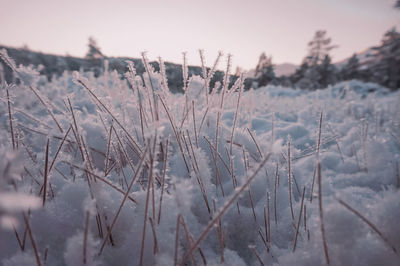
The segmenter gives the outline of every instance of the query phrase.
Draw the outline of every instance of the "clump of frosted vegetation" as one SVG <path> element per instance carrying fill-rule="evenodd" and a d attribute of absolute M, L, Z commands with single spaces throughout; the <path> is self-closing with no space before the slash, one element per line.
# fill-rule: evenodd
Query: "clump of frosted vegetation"
<path fill-rule="evenodd" d="M 160 72 L 155 72 L 144 53 L 142 57 L 146 72 L 141 76 L 137 75 L 133 64 L 128 62 L 128 71 L 123 79 L 115 72 L 106 72 L 97 78 L 91 73 L 67 73 L 49 82 L 32 69 L 18 66 L 2 50 L 0 59 L 13 69 L 15 84 L 1 83 L 0 186 L 0 261 L 5 265 L 310 265 L 399 265 L 400 235 L 398 224 L 400 217 L 400 124 L 399 91 L 390 93 L 381 86 L 354 81 L 342 83 L 319 91 L 304 91 L 272 86 L 246 91 L 242 90 L 245 76 L 241 75 L 234 84 L 228 84 L 231 60 L 229 55 L 223 83 L 210 88 L 210 81 L 221 58 L 220 54 L 211 69 L 205 67 L 205 56 L 200 51 L 204 71 L 201 76 L 188 76 L 185 55 L 183 70 L 184 95 L 170 93 L 162 59 L 159 59 Z"/>

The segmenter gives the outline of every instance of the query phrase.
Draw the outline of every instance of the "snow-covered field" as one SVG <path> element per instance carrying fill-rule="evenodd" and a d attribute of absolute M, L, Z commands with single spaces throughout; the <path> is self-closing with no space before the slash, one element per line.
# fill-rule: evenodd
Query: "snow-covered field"
<path fill-rule="evenodd" d="M 66 74 L 49 82 L 29 68 L 12 66 L 20 83 L 1 86 L 0 149 L 0 261 L 5 265 L 204 265 L 400 265 L 400 91 L 392 93 L 377 85 L 351 81 L 313 92 L 277 87 L 267 87 L 243 92 L 239 79 L 232 89 L 222 85 L 222 89 L 206 94 L 207 79 L 196 76 L 187 79 L 186 95 L 170 94 L 164 75 L 151 70 L 142 77 L 136 76 L 133 68 L 126 74 L 129 82 L 121 80 L 116 73 L 107 73 L 97 78 L 89 73 Z"/>

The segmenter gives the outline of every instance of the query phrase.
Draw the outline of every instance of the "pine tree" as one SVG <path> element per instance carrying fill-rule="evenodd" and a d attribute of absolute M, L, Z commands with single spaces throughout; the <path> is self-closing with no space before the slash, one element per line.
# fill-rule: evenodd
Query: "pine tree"
<path fill-rule="evenodd" d="M 320 85 L 321 74 L 320 74 L 318 65 L 312 65 L 314 66 L 309 66 L 305 72 L 303 77 L 300 79 L 296 85 L 301 89 L 304 89 L 315 90 L 323 87 Z"/>
<path fill-rule="evenodd" d="M 329 55 L 326 55 L 321 64 L 318 68 L 319 74 L 319 78 L 318 82 L 320 86 L 324 88 L 328 86 L 329 84 L 333 84 L 337 82 L 337 70 L 335 66 L 331 63 L 331 59 Z"/>
<path fill-rule="evenodd" d="M 335 45 L 331 45 L 331 38 L 327 37 L 326 35 L 326 31 L 324 30 L 317 30 L 313 38 L 308 44 L 308 54 L 306 58 L 305 59 L 307 63 L 311 66 L 321 64 L 326 57 L 332 49 L 337 48 L 337 46 Z"/>
<path fill-rule="evenodd" d="M 86 58 L 89 59 L 102 59 L 104 56 L 101 50 L 96 41 L 93 37 L 89 37 L 88 50 L 87 55 L 86 53 Z"/>
<path fill-rule="evenodd" d="M 336 82 L 337 78 L 337 73 L 336 69 L 331 62 L 331 57 L 330 59 L 329 52 L 338 46 L 331 44 L 331 38 L 326 37 L 326 31 L 322 30 L 318 30 L 315 34 L 313 38 L 308 44 L 308 54 L 305 58 L 302 65 L 294 75 L 294 79 L 297 80 L 296 84 L 299 88 L 304 89 L 309 89 L 313 90 L 326 87 L 328 84 L 332 84 Z"/>
<path fill-rule="evenodd" d="M 399 89 L 400 85 L 400 33 L 394 28 L 386 32 L 381 42 L 381 45 L 373 48 L 377 52 L 373 55 L 376 63 L 370 68 L 373 72 L 373 81 L 381 84 L 393 90 Z"/>
<path fill-rule="evenodd" d="M 341 69 L 340 74 L 340 79 L 343 80 L 361 79 L 362 77 L 360 69 L 360 63 L 356 53 L 348 60 L 348 61 L 346 65 Z"/>
<path fill-rule="evenodd" d="M 303 62 L 290 77 L 291 82 L 295 84 L 296 83 L 300 81 L 305 75 L 309 67 L 307 62 Z"/>
<path fill-rule="evenodd" d="M 272 82 L 275 82 L 276 78 L 274 70 L 274 66 L 272 63 L 272 57 L 267 57 L 265 53 L 262 53 L 259 58 L 259 61 L 256 67 L 255 72 L 255 77 L 257 78 L 259 87 L 260 86 L 264 86 Z"/>

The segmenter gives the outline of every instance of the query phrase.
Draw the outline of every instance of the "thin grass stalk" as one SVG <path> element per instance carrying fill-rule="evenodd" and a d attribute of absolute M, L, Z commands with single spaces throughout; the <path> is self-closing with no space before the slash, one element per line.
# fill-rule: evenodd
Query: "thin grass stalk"
<path fill-rule="evenodd" d="M 68 100 L 67 98 L 70 110 L 73 120 L 76 132 L 79 137 L 79 131 L 76 120 L 72 106 L 69 97 Z"/>
<path fill-rule="evenodd" d="M 270 246 L 271 244 L 271 222 L 270 205 L 270 195 L 268 191 L 267 193 L 267 224 L 268 232 L 267 230 L 268 234 L 268 242 Z"/>
<path fill-rule="evenodd" d="M 369 220 L 359 212 L 355 209 L 342 200 L 341 199 L 337 199 L 339 203 L 358 217 L 371 228 L 374 232 L 378 234 L 378 235 L 389 248 L 399 257 L 399 256 L 398 252 L 396 248 L 382 232 L 378 229 L 376 225 L 375 225 Z"/>
<path fill-rule="evenodd" d="M 189 244 L 190 247 L 194 241 L 193 237 L 190 232 L 188 228 L 187 227 L 186 223 L 183 216 L 181 216 L 180 223 L 183 227 L 187 240 L 187 241 Z M 202 259 L 204 265 L 207 265 L 207 262 L 203 253 L 201 249 L 202 248 L 199 248 L 197 249 Z M 196 262 L 194 256 L 191 257 L 193 257 L 192 261 L 193 265 L 196 265 Z"/>
<path fill-rule="evenodd" d="M 189 109 L 188 104 L 185 104 L 185 107 L 182 112 L 182 121 L 181 121 L 179 129 L 181 130 L 182 129 L 185 122 L 189 115 Z"/>
<path fill-rule="evenodd" d="M 186 160 L 183 149 L 178 132 L 177 132 L 175 124 L 173 122 L 172 118 L 168 109 L 161 97 L 159 98 L 166 112 L 169 119 L 170 123 L 175 135 L 178 144 L 179 150 L 180 148 L 181 154 L 183 159 L 188 173 L 190 173 L 189 167 Z"/>
<path fill-rule="evenodd" d="M 322 124 L 323 113 L 322 110 L 320 114 L 319 125 L 318 139 L 317 143 L 316 152 L 317 162 L 319 161 L 319 157 L 320 149 L 321 140 Z M 314 170 L 312 183 L 310 195 L 310 202 L 312 202 L 314 190 L 315 179 L 316 175 L 316 171 L 317 165 L 315 165 Z"/>
<path fill-rule="evenodd" d="M 202 75 L 204 83 L 205 95 L 206 103 L 208 107 L 209 99 L 208 100 L 209 93 L 209 87 L 207 83 L 208 76 L 207 71 L 205 64 L 204 54 L 204 50 L 200 49 L 199 48 L 199 52 L 201 63 L 202 71 Z"/>
<path fill-rule="evenodd" d="M 270 241 L 268 237 L 268 229 L 267 220 L 266 207 L 263 208 L 264 220 L 264 226 L 265 238 L 262 239 L 265 241 L 265 244 L 267 252 L 268 253 L 270 252 L 269 247 L 269 243 Z"/>
<path fill-rule="evenodd" d="M 179 237 L 179 232 L 180 226 L 181 224 L 184 228 L 185 233 L 187 238 L 188 245 L 191 246 L 193 241 L 190 239 L 190 235 L 186 227 L 186 224 L 181 214 L 178 214 L 177 218 L 176 229 L 175 244 L 174 261 L 174 265 L 178 265 L 178 255 Z M 193 254 L 191 254 L 191 259 L 192 265 L 196 265 L 195 259 Z"/>
<path fill-rule="evenodd" d="M 23 252 L 24 250 L 24 245 L 23 245 L 18 233 L 16 228 L 15 227 L 14 223 L 13 225 L 13 230 L 17 240 L 17 242 L 19 246 L 21 251 Z"/>
<path fill-rule="evenodd" d="M 124 195 L 127 192 L 119 188 L 115 185 L 106 179 L 92 172 L 91 172 L 87 169 L 71 163 L 66 161 L 62 161 L 72 167 L 73 167 L 91 175 L 96 177 L 96 179 L 101 181 L 106 184 L 120 193 Z M 128 196 L 128 199 L 132 201 L 133 203 L 137 204 L 136 200 L 134 199 L 130 196 Z"/>
<path fill-rule="evenodd" d="M 197 129 L 196 125 L 195 110 L 195 104 L 193 100 L 192 102 L 192 112 L 193 122 L 193 126 L 195 137 L 195 139 L 196 147 L 199 148 L 198 139 Z"/>
<path fill-rule="evenodd" d="M 301 203 L 299 216 L 297 225 L 296 230 L 295 239 L 294 241 L 293 252 L 295 252 L 297 243 L 298 235 L 300 229 L 300 225 L 302 218 L 303 205 L 304 201 L 305 189 L 305 185 L 303 188 L 302 198 Z"/>
<path fill-rule="evenodd" d="M 222 184 L 219 177 L 219 170 L 218 168 L 216 154 L 219 154 L 216 148 L 214 146 L 215 150 L 214 151 L 210 144 L 212 143 L 209 143 L 210 152 L 212 156 L 214 166 L 215 170 L 215 178 L 216 194 L 218 191 L 218 185 L 220 185 L 220 189 L 223 197 L 224 197 L 224 192 Z M 204 138 L 206 139 L 205 135 Z"/>
<path fill-rule="evenodd" d="M 258 231 L 258 233 L 264 245 L 268 252 L 268 248 L 269 248 L 266 240 L 264 235 L 263 234 L 262 228 L 260 227 Z"/>
<path fill-rule="evenodd" d="M 125 182 L 126 187 L 128 187 L 128 184 L 124 169 L 123 168 L 121 165 L 121 170 L 120 168 L 123 177 L 123 181 Z M 122 180 L 121 183 L 123 183 Z M 123 189 L 123 184 L 122 187 Z"/>
<path fill-rule="evenodd" d="M 140 258 L 139 265 L 142 266 L 143 264 L 144 249 L 146 232 L 147 223 L 148 211 L 150 192 L 151 183 L 153 182 L 153 162 L 154 164 L 152 151 L 150 147 L 150 139 L 148 143 L 149 147 L 150 167 L 148 180 L 147 185 L 146 201 L 145 204 L 144 219 L 142 232 L 141 247 Z"/>
<path fill-rule="evenodd" d="M 219 219 L 216 230 L 217 232 L 218 239 L 221 251 L 221 260 L 220 262 L 221 264 L 224 263 L 224 241 L 223 237 L 222 224 L 221 219 Z M 215 199 L 213 199 L 213 203 L 214 213 L 218 212 L 217 211 L 216 206 Z"/>
<path fill-rule="evenodd" d="M 17 112 L 30 119 L 34 122 L 43 126 L 47 128 L 47 129 L 51 129 L 51 127 L 47 125 L 47 124 L 40 120 L 34 117 L 34 116 L 27 113 L 23 110 L 13 106 L 12 109 L 12 110 L 14 113 Z M 10 103 L 12 103 L 11 100 Z M 11 105 L 10 106 L 11 108 Z"/>
<path fill-rule="evenodd" d="M 103 230 L 101 220 L 100 215 L 97 213 L 95 217 L 96 221 L 96 223 L 98 230 L 98 234 L 100 239 L 103 239 L 104 235 L 103 234 Z"/>
<path fill-rule="evenodd" d="M 288 166 L 288 177 L 289 195 L 289 201 L 291 213 L 292 221 L 294 220 L 294 215 L 292 199 L 292 181 L 291 164 L 291 141 L 289 137 L 288 144 L 288 160 L 287 158 Z"/>
<path fill-rule="evenodd" d="M 111 124 L 109 131 L 108 137 L 107 148 L 105 161 L 104 172 L 104 176 L 108 175 L 107 174 L 108 169 L 109 165 L 109 161 L 110 149 L 112 134 L 113 125 Z"/>
<path fill-rule="evenodd" d="M 161 191 L 159 207 L 158 218 L 157 222 L 160 224 L 161 215 L 162 207 L 162 201 L 164 192 L 165 184 L 165 179 L 167 168 L 168 153 L 169 145 L 169 136 L 166 141 L 166 151 L 164 156 L 163 167 L 162 178 Z"/>
<path fill-rule="evenodd" d="M 77 149 L 79 149 L 82 161 L 85 161 L 85 158 L 82 146 L 80 140 L 78 133 L 74 127 L 72 127 L 72 131 L 77 145 Z M 74 158 L 76 155 L 76 150 L 75 153 Z"/>
<path fill-rule="evenodd" d="M 155 220 L 155 210 L 156 212 L 155 203 L 155 195 L 154 180 L 155 178 L 153 177 L 151 181 L 152 181 L 151 183 L 152 205 L 152 219 Z M 153 162 L 151 165 L 151 167 L 154 167 L 154 157 L 156 157 L 157 156 L 156 151 L 157 133 L 157 131 L 156 129 L 153 145 L 153 150 L 151 154 L 152 154 Z M 153 176 L 154 169 L 150 169 L 150 172 Z"/>
<path fill-rule="evenodd" d="M 254 136 L 250 130 L 249 129 L 248 127 L 247 130 L 249 133 L 249 134 L 251 137 L 256 146 L 256 147 L 261 159 L 262 159 L 262 153 L 260 148 Z"/>
<path fill-rule="evenodd" d="M 278 162 L 276 165 L 275 174 L 274 191 L 274 215 L 276 227 L 278 225 L 277 210 L 277 188 L 279 185 L 279 175 Z"/>
<path fill-rule="evenodd" d="M 335 142 L 339 152 L 342 162 L 344 163 L 344 157 L 342 152 L 338 141 L 336 137 L 335 140 Z M 332 134 L 335 135 L 335 133 L 332 128 L 330 124 L 331 123 L 328 123 L 328 127 Z"/>
<path fill-rule="evenodd" d="M 230 146 L 229 150 L 230 152 L 230 156 L 232 156 L 232 149 L 234 136 L 237 120 L 240 104 L 241 95 L 243 90 L 243 72 L 242 74 L 241 72 L 240 77 L 239 93 L 238 95 L 236 107 L 234 119 L 232 127 L 232 129 L 230 141 Z"/>
<path fill-rule="evenodd" d="M 229 80 L 231 64 L 231 55 L 229 54 L 228 56 L 226 72 L 225 72 L 223 85 L 221 95 L 221 97 L 219 109 L 217 113 L 216 129 L 215 138 L 215 143 L 216 151 L 218 151 L 218 145 L 219 129 L 221 116 L 221 112 L 223 112 L 224 103 L 225 95 L 229 85 Z"/>
<path fill-rule="evenodd" d="M 209 109 L 209 107 L 207 107 L 205 112 L 204 113 L 203 118 L 202 118 L 198 132 L 198 135 L 200 135 L 202 127 L 204 122 Z"/>
<path fill-rule="evenodd" d="M 233 156 L 231 156 L 226 147 L 226 152 L 229 158 L 230 162 L 230 170 L 232 182 L 233 188 L 236 189 L 237 185 L 237 181 L 234 172 L 234 163 Z M 240 209 L 238 201 L 236 203 L 238 214 L 239 216 L 240 214 Z"/>
<path fill-rule="evenodd" d="M 110 235 L 112 230 L 125 203 L 132 188 L 136 181 L 138 176 L 141 171 L 143 163 L 147 154 L 147 149 L 145 149 L 144 153 L 141 158 L 138 164 L 137 169 L 131 181 L 127 190 L 124 194 L 123 200 L 122 201 L 113 219 L 109 229 L 105 238 L 103 241 L 98 254 L 99 256 L 101 255 L 104 248 L 106 242 Z"/>
<path fill-rule="evenodd" d="M 216 130 L 215 133 L 215 152 L 214 159 L 216 162 L 216 157 L 217 157 L 216 153 L 218 153 L 218 147 L 219 131 L 221 115 L 222 111 L 223 113 L 225 95 L 226 91 L 228 88 L 229 83 L 229 79 L 231 63 L 231 55 L 229 54 L 228 56 L 226 72 L 225 72 L 223 88 L 222 88 L 220 104 L 219 109 L 217 112 Z M 217 165 L 215 161 L 216 165 L 216 179 L 219 179 L 218 174 Z M 222 189 L 222 183 L 221 185 L 221 191 Z"/>
<path fill-rule="evenodd" d="M 317 169 L 318 167 L 318 189 L 319 211 L 320 217 L 321 231 L 323 244 L 325 257 L 327 266 L 328 265 L 330 265 L 330 261 L 327 243 L 326 238 L 324 222 L 323 217 L 323 212 L 322 193 L 322 180 L 321 169 L 321 165 L 318 161 Z"/>
<path fill-rule="evenodd" d="M 253 252 L 255 255 L 261 266 L 264 266 L 265 265 L 262 260 L 256 249 L 257 248 L 252 248 Z"/>
<path fill-rule="evenodd" d="M 192 160 L 192 156 L 190 154 L 189 148 L 186 141 L 184 137 L 183 138 L 184 141 L 189 154 L 189 160 L 190 158 L 192 168 L 194 173 L 195 173 L 196 179 L 199 185 L 202 196 L 207 208 L 209 215 L 211 212 L 210 207 L 208 201 L 207 195 L 205 190 L 204 185 L 200 177 L 199 170 L 193 149 L 193 146 L 192 148 L 193 158 Z M 188 132 L 189 140 L 190 140 L 190 137 Z M 190 141 L 190 145 L 192 146 L 191 141 Z"/>
<path fill-rule="evenodd" d="M 213 228 L 215 224 L 237 199 L 242 192 L 247 188 L 257 175 L 258 173 L 269 159 L 271 154 L 268 154 L 265 158 L 258 166 L 251 176 L 237 189 L 236 188 L 235 192 L 227 202 L 222 206 L 218 212 L 203 231 L 195 242 L 186 253 L 183 258 L 180 265 L 185 265 L 185 263 L 189 257 L 207 235 L 212 228 Z"/>
<path fill-rule="evenodd" d="M 154 221 L 150 216 L 149 219 L 149 220 L 151 227 L 153 235 L 153 243 L 154 241 L 153 253 L 154 255 L 158 253 L 158 244 L 156 232 L 155 228 Z"/>
<path fill-rule="evenodd" d="M 85 153 L 87 159 L 86 162 L 89 166 L 91 170 L 92 172 L 94 168 L 94 164 L 90 154 L 88 151 L 86 143 L 83 138 L 83 136 L 81 136 L 81 141 L 83 149 Z M 96 182 L 96 179 L 93 180 Z"/>
<path fill-rule="evenodd" d="M 189 142 L 190 146 L 194 161 L 194 164 L 197 170 L 198 173 L 200 171 L 199 168 L 198 164 L 194 150 L 191 139 L 190 135 L 189 130 L 186 130 L 187 135 Z"/>
<path fill-rule="evenodd" d="M 145 142 L 144 129 L 144 125 L 143 121 L 145 121 L 146 123 L 145 117 L 143 112 L 143 108 L 141 102 L 139 102 L 139 115 L 141 128 L 142 138 L 143 143 Z"/>
<path fill-rule="evenodd" d="M 164 93 L 169 93 L 168 83 L 167 78 L 165 67 L 165 65 L 163 59 L 160 57 L 158 57 L 159 61 L 160 72 L 162 80 L 162 87 L 164 91 Z"/>
<path fill-rule="evenodd" d="M 124 146 L 123 145 L 123 144 L 114 126 L 113 128 L 114 134 L 117 138 L 119 144 L 123 153 L 123 154 L 127 161 L 129 165 L 133 172 L 135 172 L 133 164 Z M 116 155 L 117 157 L 117 154 Z M 121 166 L 122 168 L 122 165 Z"/>
<path fill-rule="evenodd" d="M 304 225 L 304 230 L 306 233 L 307 229 L 307 207 L 306 209 L 307 205 L 305 203 L 304 206 L 304 223 L 303 221 Z"/>
<path fill-rule="evenodd" d="M 233 179 L 234 177 L 233 172 L 234 174 L 233 169 L 231 172 L 231 170 L 225 161 L 222 157 L 222 156 L 218 151 L 217 154 L 220 160 L 223 164 L 225 168 L 231 176 Z M 212 149 L 215 153 L 216 151 L 216 149 L 211 142 L 206 136 L 203 136 L 203 137 L 207 142 L 209 144 L 210 150 Z M 236 182 L 236 179 L 235 180 Z"/>
<path fill-rule="evenodd" d="M 153 99 L 154 109 L 154 117 L 155 121 L 158 121 L 159 119 L 158 110 L 157 99 L 156 95 L 152 81 L 151 74 L 151 69 L 145 52 L 142 52 L 142 58 L 144 66 L 148 75 L 149 81 L 151 87 Z M 149 98 L 150 108 L 152 107 L 150 99 L 150 96 Z M 147 89 L 147 86 L 146 87 Z"/>
<path fill-rule="evenodd" d="M 396 186 L 398 190 L 400 187 L 400 177 L 399 166 L 399 162 L 396 162 L 395 165 L 395 174 L 397 183 Z"/>
<path fill-rule="evenodd" d="M 59 146 L 51 163 L 48 171 L 50 174 L 50 170 L 51 171 L 53 166 L 64 143 L 72 127 L 72 126 L 71 124 L 64 136 Z"/>
<path fill-rule="evenodd" d="M 37 266 L 41 266 L 42 265 L 41 263 L 39 254 L 37 246 L 33 236 L 32 230 L 30 226 L 29 221 L 25 213 L 23 213 L 23 217 L 27 230 L 29 237 L 31 241 L 31 243 L 34 253 L 37 265 Z"/>
<path fill-rule="evenodd" d="M 251 192 L 251 187 L 249 184 L 248 191 L 248 195 L 250 200 L 253 216 L 255 222 L 257 222 L 256 213 L 255 214 L 254 204 Z M 245 170 L 246 177 L 248 178 L 248 165 L 246 155 L 244 147 L 242 150 L 243 152 L 243 158 Z"/>
<path fill-rule="evenodd" d="M 272 124 L 271 127 L 271 147 L 272 147 L 275 141 L 275 137 L 274 124 L 275 116 L 275 112 L 272 112 L 271 123 Z"/>
<path fill-rule="evenodd" d="M 43 187 L 43 195 L 42 206 L 44 206 L 46 201 L 47 190 L 48 174 L 48 167 L 49 149 L 49 139 L 47 139 L 46 149 L 45 156 L 44 176 Z"/>
<path fill-rule="evenodd" d="M 131 135 L 119 121 L 112 113 L 100 100 L 92 91 L 82 80 L 78 79 L 77 82 L 81 84 L 94 98 L 106 111 L 121 128 L 125 133 L 133 144 L 135 144 L 135 148 L 139 151 L 139 154 L 143 152 L 139 145 L 136 143 Z"/>
<path fill-rule="evenodd" d="M 6 87 L 7 101 L 8 109 L 9 119 L 10 131 L 12 143 L 13 149 L 14 151 L 16 148 L 15 141 L 15 137 L 14 132 L 12 120 L 11 106 L 9 92 L 8 87 Z"/>
<path fill-rule="evenodd" d="M 189 109 L 188 102 L 188 74 L 187 57 L 187 53 L 185 52 L 182 53 L 183 57 L 182 71 L 183 85 L 183 89 L 185 97 L 185 113 L 188 113 Z M 182 125 L 184 120 L 183 118 Z"/>
<path fill-rule="evenodd" d="M 39 93 L 39 92 L 36 91 L 32 86 L 28 86 L 31 90 L 36 96 L 46 109 L 47 111 L 50 115 L 56 124 L 61 133 L 63 133 L 62 127 L 61 127 L 59 123 L 55 117 L 55 116 L 51 110 L 44 101 L 41 97 Z"/>
<path fill-rule="evenodd" d="M 13 226 L 13 230 L 17 240 L 18 246 L 19 246 L 21 251 L 23 252 L 24 250 L 24 245 L 21 240 L 18 233 L 16 228 L 14 224 L 11 226 Z M 25 231 L 26 233 L 26 228 Z"/>
<path fill-rule="evenodd" d="M 223 54 L 220 50 L 214 62 L 213 66 L 209 72 L 208 73 L 206 82 L 207 86 L 206 85 L 208 94 L 209 92 L 210 84 L 211 80 L 213 77 L 216 71 L 219 61 Z"/>

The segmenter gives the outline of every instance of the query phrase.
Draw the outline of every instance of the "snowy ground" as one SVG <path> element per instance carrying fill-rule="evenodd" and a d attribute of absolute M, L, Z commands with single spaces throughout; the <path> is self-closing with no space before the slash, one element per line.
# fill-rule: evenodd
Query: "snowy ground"
<path fill-rule="evenodd" d="M 136 76 L 133 69 L 127 76 L 130 84 L 120 80 L 114 72 L 96 78 L 82 73 L 66 74 L 49 82 L 29 68 L 12 66 L 21 83 L 1 87 L 0 148 L 0 261 L 5 265 L 174 265 L 308 265 L 350 265 L 400 265 L 400 259 L 400 165 L 400 91 L 393 93 L 377 85 L 353 81 L 341 83 L 323 90 L 310 92 L 278 87 L 268 87 L 242 92 L 240 81 L 233 87 L 206 95 L 205 80 L 198 76 L 188 79 L 186 95 L 174 95 L 169 92 L 163 74 L 151 72 L 142 77 Z"/>

